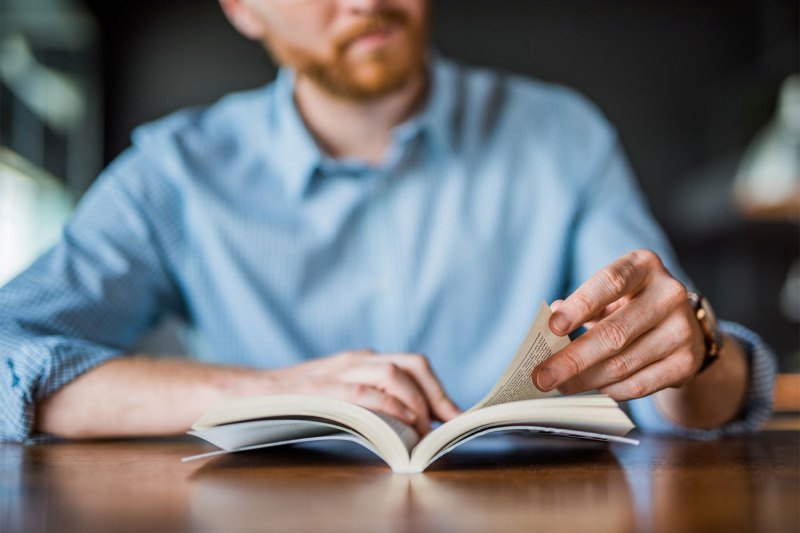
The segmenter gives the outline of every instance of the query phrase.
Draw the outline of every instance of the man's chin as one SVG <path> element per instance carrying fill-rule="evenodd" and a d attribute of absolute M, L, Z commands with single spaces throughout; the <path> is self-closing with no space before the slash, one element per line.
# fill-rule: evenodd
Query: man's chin
<path fill-rule="evenodd" d="M 367 96 L 377 97 L 384 96 L 402 88 L 406 85 L 413 74 L 410 69 L 405 69 L 399 70 L 395 67 L 388 67 L 384 65 L 370 65 L 360 69 L 351 76 L 351 83 L 356 91 L 353 92 L 359 92 Z"/>
<path fill-rule="evenodd" d="M 305 71 L 320 87 L 330 93 L 343 98 L 354 100 L 369 100 L 383 97 L 403 88 L 417 72 L 415 68 L 408 64 L 388 62 L 384 59 L 363 61 L 334 69 L 325 68 Z"/>

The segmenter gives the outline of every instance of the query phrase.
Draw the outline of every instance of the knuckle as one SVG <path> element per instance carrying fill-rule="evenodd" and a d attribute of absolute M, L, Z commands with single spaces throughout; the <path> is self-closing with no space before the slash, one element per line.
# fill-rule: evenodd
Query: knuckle
<path fill-rule="evenodd" d="M 351 393 L 354 398 L 358 399 L 362 399 L 369 395 L 372 390 L 371 386 L 361 383 L 355 383 L 351 388 Z"/>
<path fill-rule="evenodd" d="M 638 379 L 629 379 L 626 384 L 626 387 L 630 398 L 639 398 L 647 395 L 649 391 L 647 385 Z"/>
<path fill-rule="evenodd" d="M 678 374 L 678 379 L 683 380 L 693 375 L 696 363 L 693 355 L 688 352 L 681 352 L 680 354 L 676 354 L 674 360 Z"/>
<path fill-rule="evenodd" d="M 570 298 L 572 306 L 577 312 L 578 316 L 588 317 L 593 314 L 593 308 L 591 300 L 584 290 L 579 289 L 574 292 Z"/>
<path fill-rule="evenodd" d="M 596 328 L 598 339 L 608 351 L 617 352 L 621 350 L 627 345 L 629 336 L 628 328 L 619 321 L 607 319 L 599 324 Z"/>
<path fill-rule="evenodd" d="M 412 356 L 414 361 L 419 367 L 427 369 L 430 366 L 428 358 L 423 354 L 413 354 Z"/>
<path fill-rule="evenodd" d="M 580 356 L 572 351 L 564 351 L 562 357 L 562 362 L 567 368 L 570 376 L 576 376 L 585 369 L 585 365 Z"/>
<path fill-rule="evenodd" d="M 395 363 L 389 362 L 381 365 L 381 369 L 383 374 L 386 379 L 391 381 L 397 379 L 398 375 L 400 371 L 399 367 Z"/>
<path fill-rule="evenodd" d="M 632 252 L 636 262 L 637 262 L 648 268 L 659 268 L 663 266 L 662 262 L 657 253 L 650 249 L 639 249 Z"/>
<path fill-rule="evenodd" d="M 618 294 L 624 292 L 627 286 L 628 272 L 629 268 L 621 264 L 616 265 L 611 265 L 602 269 L 600 277 L 607 289 L 614 294 Z"/>
<path fill-rule="evenodd" d="M 356 363 L 361 359 L 361 355 L 356 351 L 347 351 L 339 354 L 338 357 L 342 362 L 349 364 Z"/>
<path fill-rule="evenodd" d="M 685 286 L 680 282 L 674 278 L 670 277 L 666 282 L 665 291 L 670 301 L 676 304 L 682 304 L 686 303 L 688 296 L 688 292 Z"/>
<path fill-rule="evenodd" d="M 619 380 L 627 376 L 630 372 L 630 364 L 625 357 L 617 356 L 619 357 L 614 357 L 604 360 L 601 364 L 601 368 L 605 374 L 615 380 Z"/>

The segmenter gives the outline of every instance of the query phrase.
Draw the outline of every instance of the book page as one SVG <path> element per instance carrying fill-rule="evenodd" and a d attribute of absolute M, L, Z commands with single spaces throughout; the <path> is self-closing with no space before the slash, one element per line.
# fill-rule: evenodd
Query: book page
<path fill-rule="evenodd" d="M 359 444 L 380 456 L 371 444 L 362 436 L 347 427 L 316 420 L 256 420 L 229 424 L 191 431 L 188 434 L 198 437 L 222 449 L 221 451 L 205 453 L 182 458 L 184 462 L 236 452 L 282 445 L 322 440 L 349 440 Z"/>
<path fill-rule="evenodd" d="M 543 393 L 537 389 L 533 384 L 531 375 L 534 368 L 571 342 L 568 336 L 559 337 L 552 332 L 549 327 L 549 321 L 552 313 L 547 303 L 543 302 L 527 333 L 525 339 L 511 362 L 489 393 L 479 403 L 472 407 L 470 411 L 493 405 L 521 400 L 540 398 L 557 394 L 557 392 Z"/>
<path fill-rule="evenodd" d="M 410 441 L 420 439 L 415 431 L 395 420 L 387 420 L 366 408 L 347 402 L 330 398 L 305 395 L 278 395 L 222 400 L 192 424 L 192 434 L 208 440 L 208 429 L 229 426 L 213 434 L 215 445 L 229 445 L 233 442 L 225 443 L 218 437 L 236 436 L 238 446 L 248 445 L 239 436 L 261 440 L 274 437 L 274 429 L 263 421 L 277 421 L 292 432 L 287 439 L 309 438 L 301 433 L 307 430 L 299 422 L 312 422 L 324 428 L 331 426 L 341 432 L 333 435 L 327 434 L 327 429 L 320 429 L 323 433 L 315 438 L 325 439 L 350 435 L 347 440 L 355 438 L 377 454 L 394 469 L 405 468 L 408 462 Z M 231 425 L 258 421 L 243 434 L 232 429 Z M 266 428 L 271 430 L 264 434 Z"/>
<path fill-rule="evenodd" d="M 187 433 L 203 439 L 216 446 L 225 450 L 232 450 L 264 443 L 275 443 L 292 441 L 302 438 L 312 438 L 343 433 L 351 434 L 356 437 L 362 437 L 347 427 L 327 421 L 312 419 L 288 419 L 277 419 L 255 420 L 222 425 L 198 430 L 192 430 Z"/>
<path fill-rule="evenodd" d="M 605 395 L 580 395 L 533 399 L 524 401 L 514 401 L 471 410 L 443 424 L 423 438 L 413 451 L 408 472 L 421 472 L 431 462 L 459 444 L 488 431 L 505 431 L 527 427 L 556 432 L 589 432 L 597 435 L 622 437 L 635 426 L 612 398 Z"/>

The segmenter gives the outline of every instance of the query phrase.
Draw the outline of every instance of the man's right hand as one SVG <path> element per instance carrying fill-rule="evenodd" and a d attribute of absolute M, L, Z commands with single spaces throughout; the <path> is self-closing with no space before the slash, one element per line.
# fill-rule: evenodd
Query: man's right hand
<path fill-rule="evenodd" d="M 378 354 L 370 349 L 343 352 L 290 367 L 267 371 L 273 381 L 270 388 L 273 393 L 284 394 L 309 394 L 334 398 L 350 402 L 394 417 L 414 427 L 421 435 L 429 432 L 432 417 L 445 422 L 461 412 L 449 398 L 441 384 L 434 374 L 426 357 L 419 354 L 397 353 Z"/>

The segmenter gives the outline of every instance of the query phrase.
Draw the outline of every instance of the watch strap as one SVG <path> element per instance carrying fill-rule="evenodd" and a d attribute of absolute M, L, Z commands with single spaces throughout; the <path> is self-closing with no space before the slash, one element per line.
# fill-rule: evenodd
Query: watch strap
<path fill-rule="evenodd" d="M 723 343 L 723 339 L 717 323 L 716 316 L 710 304 L 706 298 L 700 294 L 689 291 L 687 297 L 695 317 L 702 331 L 705 343 L 705 355 L 700 367 L 697 372 L 699 374 L 705 370 L 719 358 L 720 353 Z"/>

